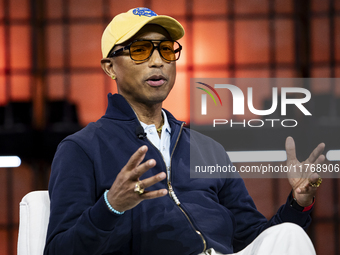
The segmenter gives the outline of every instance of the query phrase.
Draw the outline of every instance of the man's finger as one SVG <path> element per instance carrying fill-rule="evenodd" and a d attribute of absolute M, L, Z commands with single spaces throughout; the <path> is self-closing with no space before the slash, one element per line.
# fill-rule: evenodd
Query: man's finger
<path fill-rule="evenodd" d="M 318 182 L 316 181 L 320 178 L 319 174 L 315 173 L 313 173 L 309 176 L 308 180 L 308 184 L 310 187 L 309 183 L 313 183 Z"/>
<path fill-rule="evenodd" d="M 134 170 L 130 172 L 130 179 L 132 180 L 136 180 L 140 177 L 151 168 L 152 168 L 156 165 L 156 161 L 153 159 L 151 159 L 141 164 L 133 169 Z"/>
<path fill-rule="evenodd" d="M 132 155 L 127 163 L 123 169 L 129 171 L 133 170 L 134 169 L 141 163 L 145 156 L 148 149 L 147 146 L 143 145 Z"/>
<path fill-rule="evenodd" d="M 166 178 L 166 174 L 163 172 L 160 173 L 154 176 L 148 178 L 141 181 L 140 182 L 141 187 L 145 189 L 165 179 Z"/>
<path fill-rule="evenodd" d="M 322 164 L 325 160 L 325 156 L 321 154 L 317 159 L 315 162 L 315 165 Z"/>
<path fill-rule="evenodd" d="M 316 163 L 316 160 L 320 158 L 319 157 L 322 153 L 324 151 L 325 145 L 324 143 L 320 143 L 313 151 L 310 155 L 308 159 L 306 160 L 310 163 Z"/>
<path fill-rule="evenodd" d="M 152 199 L 164 196 L 168 193 L 167 189 L 159 189 L 161 190 L 151 191 L 147 191 L 141 195 L 140 195 L 143 200 L 150 199 Z"/>
<path fill-rule="evenodd" d="M 296 160 L 296 156 L 295 143 L 293 138 L 289 136 L 290 137 L 287 137 L 285 145 L 287 156 L 287 162 L 293 161 Z"/>

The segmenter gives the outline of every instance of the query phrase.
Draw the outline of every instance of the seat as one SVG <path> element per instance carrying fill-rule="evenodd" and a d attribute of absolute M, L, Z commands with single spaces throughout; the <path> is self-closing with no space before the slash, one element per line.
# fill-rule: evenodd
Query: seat
<path fill-rule="evenodd" d="M 50 209 L 50 202 L 48 193 L 47 189 L 42 191 L 34 191 L 27 194 L 23 197 L 20 203 L 20 212 L 19 231 L 17 249 L 17 255 L 42 255 L 44 249 L 49 219 Z"/>

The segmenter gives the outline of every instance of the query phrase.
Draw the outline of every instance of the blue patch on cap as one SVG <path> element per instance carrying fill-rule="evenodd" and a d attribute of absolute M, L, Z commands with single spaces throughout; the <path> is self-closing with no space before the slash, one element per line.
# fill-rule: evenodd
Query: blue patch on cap
<path fill-rule="evenodd" d="M 158 15 L 153 11 L 147 8 L 137 8 L 133 10 L 133 13 L 134 15 L 145 16 L 149 17 L 156 16 Z"/>

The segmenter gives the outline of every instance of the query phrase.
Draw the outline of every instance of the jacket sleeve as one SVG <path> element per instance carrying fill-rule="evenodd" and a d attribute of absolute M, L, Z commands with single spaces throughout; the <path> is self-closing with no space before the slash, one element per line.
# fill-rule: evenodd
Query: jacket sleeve
<path fill-rule="evenodd" d="M 95 183 L 93 164 L 84 151 L 74 141 L 64 141 L 59 145 L 53 162 L 49 186 L 49 191 L 51 203 L 50 208 L 50 217 L 44 254 L 46 255 L 63 254 L 102 254 L 107 248 L 109 238 L 116 226 L 126 215 L 118 215 L 110 212 L 106 205 L 102 194 L 96 198 Z"/>
<path fill-rule="evenodd" d="M 234 178 L 232 179 L 226 179 L 225 183 L 219 194 L 221 203 L 229 209 L 235 217 L 236 227 L 233 244 L 234 252 L 240 251 L 253 241 L 261 232 L 271 226 L 285 222 L 291 222 L 299 225 L 305 229 L 309 226 L 311 219 L 310 214 L 311 210 L 306 212 L 301 212 L 295 209 L 290 206 L 291 194 L 287 197 L 287 202 L 279 208 L 278 212 L 268 221 L 257 209 L 245 186 L 244 181 L 240 178 Z"/>

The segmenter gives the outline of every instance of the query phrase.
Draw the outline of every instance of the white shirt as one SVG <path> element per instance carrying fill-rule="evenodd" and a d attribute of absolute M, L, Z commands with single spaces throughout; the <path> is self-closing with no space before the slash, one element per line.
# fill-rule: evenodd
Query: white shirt
<path fill-rule="evenodd" d="M 167 119 L 167 117 L 164 111 L 162 110 L 163 117 L 164 121 L 164 124 L 162 130 L 161 136 L 160 138 L 158 134 L 156 128 L 154 124 L 148 125 L 142 122 L 140 122 L 142 126 L 144 129 L 144 131 L 147 135 L 148 140 L 160 151 L 162 155 L 167 168 L 168 175 L 168 179 L 170 179 L 170 147 L 171 133 L 171 129 Z"/>

